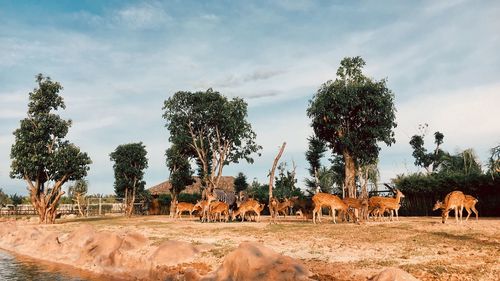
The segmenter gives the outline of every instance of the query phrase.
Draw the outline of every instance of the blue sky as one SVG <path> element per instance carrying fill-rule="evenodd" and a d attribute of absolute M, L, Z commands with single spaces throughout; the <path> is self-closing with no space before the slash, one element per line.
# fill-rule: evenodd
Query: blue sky
<path fill-rule="evenodd" d="M 263 183 L 279 145 L 286 140 L 288 144 L 282 160 L 296 162 L 300 186 L 307 175 L 304 153 L 307 148 L 306 138 L 312 133 L 306 113 L 309 100 L 322 83 L 333 78 L 342 57 L 361 55 L 367 63 L 364 73 L 376 79 L 386 78 L 395 96 L 397 115 L 396 144 L 382 149 L 380 163 L 382 181 L 388 181 L 397 174 L 416 171 L 408 142 L 420 123 L 429 123 L 429 135 L 438 130 L 445 134 L 444 148 L 453 153 L 472 146 L 485 163 L 489 148 L 499 145 L 500 137 L 498 105 L 500 101 L 500 3 L 493 1 L 165 1 L 0 1 L 0 187 L 9 193 L 26 193 L 25 183 L 9 178 L 12 133 L 26 113 L 29 91 L 35 86 L 34 77 L 40 71 L 64 85 L 63 95 L 67 108 L 61 115 L 74 121 L 67 138 L 88 152 L 94 162 L 88 176 L 91 193 L 112 193 L 114 180 L 109 154 L 119 144 L 142 141 L 148 149 L 149 166 L 145 176 L 148 187 L 169 178 L 163 155 L 169 144 L 161 109 L 164 100 L 179 90 L 203 90 L 211 87 L 230 97 L 239 96 L 249 102 L 249 118 L 257 134 L 257 141 L 264 147 L 262 156 L 252 165 L 242 164 L 227 166 L 224 173 L 231 176 L 242 170 L 250 179 L 255 177 Z M 427 138 L 429 149 L 433 139 Z"/>

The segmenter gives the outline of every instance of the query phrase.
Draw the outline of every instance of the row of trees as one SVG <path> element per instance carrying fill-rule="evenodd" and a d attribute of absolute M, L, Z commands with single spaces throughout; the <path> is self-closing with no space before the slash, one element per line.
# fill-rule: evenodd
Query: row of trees
<path fill-rule="evenodd" d="M 314 133 L 309 139 L 309 148 L 306 154 L 310 177 L 305 181 L 310 195 L 317 192 L 340 193 L 348 197 L 367 196 L 367 186 L 370 181 L 375 182 L 378 177 L 377 163 L 381 144 L 390 145 L 395 142 L 393 130 L 396 126 L 395 119 L 394 95 L 388 87 L 385 79 L 377 80 L 363 74 L 364 60 L 358 56 L 342 59 L 335 79 L 323 83 L 309 102 L 307 111 Z M 197 172 L 206 191 L 211 192 L 219 183 L 225 166 L 242 161 L 253 163 L 255 155 L 260 156 L 261 146 L 256 143 L 256 135 L 247 119 L 247 103 L 241 98 L 228 98 L 216 91 L 210 89 L 196 92 L 178 91 L 163 103 L 165 126 L 169 132 L 170 147 L 165 152 L 174 202 L 181 191 L 193 181 L 193 174 Z M 64 193 L 60 188 L 65 182 L 83 179 L 87 174 L 91 161 L 87 154 L 80 151 L 78 147 L 64 139 L 71 124 L 71 120 L 63 120 L 53 112 L 64 107 L 63 99 L 58 94 L 63 86 L 42 75 L 37 75 L 38 88 L 31 92 L 28 108 L 28 117 L 22 120 L 20 128 L 14 132 L 16 139 L 11 151 L 12 165 L 11 177 L 27 180 L 30 192 L 30 199 L 40 215 L 40 222 L 53 222 L 58 202 Z M 143 170 L 147 168 L 147 153 L 142 143 L 132 143 L 118 146 L 109 156 L 114 163 L 115 192 L 130 205 L 144 189 Z M 441 151 L 444 135 L 436 131 L 435 136 L 436 148 L 429 152 L 423 147 L 423 135 L 415 135 L 409 143 L 414 148 L 415 164 L 424 167 L 428 172 L 453 170 L 456 163 L 463 161 L 465 173 L 474 173 L 478 168 L 471 153 L 462 153 L 460 157 Z M 280 196 L 290 195 L 296 192 L 295 164 L 290 170 L 283 163 L 278 166 L 278 176 L 274 178 L 274 165 L 269 174 L 270 180 L 269 189 L 276 181 L 274 194 Z M 492 160 L 492 170 L 499 169 L 498 160 Z M 251 190 L 261 190 L 263 185 L 256 183 Z M 328 152 L 329 161 L 323 160 Z M 131 206 L 127 211 L 129 216 L 132 212 Z"/>

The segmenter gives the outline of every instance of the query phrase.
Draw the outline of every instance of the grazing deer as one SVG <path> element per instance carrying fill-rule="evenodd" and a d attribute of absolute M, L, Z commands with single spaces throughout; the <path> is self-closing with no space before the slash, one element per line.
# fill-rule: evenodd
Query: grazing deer
<path fill-rule="evenodd" d="M 444 200 L 442 211 L 442 223 L 444 224 L 448 218 L 449 212 L 452 208 L 455 212 L 456 223 L 458 223 L 459 222 L 458 217 L 460 214 L 460 222 L 462 222 L 462 214 L 465 201 L 465 195 L 460 191 L 454 191 L 447 194 Z"/>
<path fill-rule="evenodd" d="M 214 221 L 216 221 L 218 217 L 220 223 L 222 220 L 222 216 L 226 217 L 224 218 L 227 223 L 229 219 L 229 206 L 227 203 L 223 202 L 216 201 L 216 202 L 211 203 L 209 209 L 210 215 L 213 216 Z"/>
<path fill-rule="evenodd" d="M 295 196 L 290 199 L 291 200 L 293 204 L 292 208 L 296 211 L 296 215 L 301 214 L 306 220 L 309 216 L 313 217 L 311 215 L 314 208 L 312 200 L 309 198 L 303 198 L 301 199 L 297 197 L 299 196 Z"/>
<path fill-rule="evenodd" d="M 335 211 L 340 210 L 343 214 L 347 213 L 349 208 L 347 204 L 343 202 L 340 198 L 334 195 L 325 193 L 316 193 L 312 198 L 313 203 L 315 207 L 313 211 L 313 223 L 316 223 L 316 217 L 318 217 L 318 221 L 321 222 L 321 214 L 323 205 L 324 206 L 331 208 L 333 221 L 336 224 L 335 216 L 336 217 Z"/>
<path fill-rule="evenodd" d="M 235 220 L 238 215 L 241 217 L 242 222 L 243 222 L 246 214 L 251 212 L 255 212 L 257 216 L 256 222 L 257 220 L 257 223 L 260 219 L 260 214 L 261 212 L 264 208 L 265 204 L 261 204 L 257 201 L 253 199 L 250 199 L 246 201 L 241 203 L 238 209 L 233 212 L 232 216 L 232 220 Z"/>
<path fill-rule="evenodd" d="M 476 221 L 478 221 L 478 212 L 475 206 L 477 204 L 478 200 L 474 197 L 470 195 L 465 195 L 465 199 L 464 206 L 468 214 L 465 221 L 467 221 L 471 214 L 474 212 L 476 217 Z M 433 208 L 433 211 L 436 211 L 438 209 L 444 209 L 444 203 L 438 200 L 435 204 Z"/>
<path fill-rule="evenodd" d="M 275 197 L 271 197 L 269 203 L 269 209 L 271 217 L 270 222 L 271 223 L 276 223 L 276 217 L 278 214 L 278 210 L 279 202 Z"/>
<path fill-rule="evenodd" d="M 369 205 L 370 213 L 379 217 L 381 216 L 383 217 L 386 210 L 390 211 L 390 220 L 393 221 L 393 210 L 396 214 L 397 221 L 399 220 L 398 211 L 400 207 L 400 203 L 401 199 L 405 197 L 403 193 L 398 189 L 396 189 L 396 196 L 395 198 L 376 196 L 369 198 Z"/>
<path fill-rule="evenodd" d="M 189 212 L 190 218 L 192 218 L 192 214 L 194 210 L 195 205 L 190 203 L 184 202 L 177 202 L 176 210 L 175 213 L 174 217 L 181 218 L 182 212 Z"/>

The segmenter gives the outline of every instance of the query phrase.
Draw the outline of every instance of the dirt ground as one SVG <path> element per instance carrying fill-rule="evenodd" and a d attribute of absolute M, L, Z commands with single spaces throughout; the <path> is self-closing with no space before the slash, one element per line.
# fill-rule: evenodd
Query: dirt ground
<path fill-rule="evenodd" d="M 201 223 L 197 220 L 186 218 L 174 220 L 164 216 L 133 217 L 132 218 L 114 217 L 62 220 L 57 224 L 49 227 L 62 232 L 71 232 L 83 223 L 91 224 L 99 230 L 139 232 L 148 237 L 153 245 L 169 240 L 177 240 L 200 244 L 209 244 L 213 247 L 207 252 L 203 253 L 195 263 L 209 271 L 220 265 L 225 255 L 237 248 L 240 243 L 246 241 L 260 242 L 279 253 L 301 260 L 314 274 L 313 280 L 364 280 L 387 267 L 397 267 L 405 270 L 421 280 L 496 280 L 500 274 L 500 218 L 481 218 L 478 222 L 474 220 L 458 225 L 452 219 L 444 226 L 438 217 L 401 217 L 399 221 L 391 222 L 369 222 L 358 225 L 345 223 L 334 224 L 326 220 L 317 225 L 296 219 L 281 220 L 276 224 L 269 224 L 267 217 L 260 222 Z"/>

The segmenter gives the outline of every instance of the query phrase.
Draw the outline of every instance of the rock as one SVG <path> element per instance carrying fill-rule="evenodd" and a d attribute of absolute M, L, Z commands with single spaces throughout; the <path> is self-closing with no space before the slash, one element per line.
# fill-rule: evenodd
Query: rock
<path fill-rule="evenodd" d="M 221 266 L 216 270 L 202 277 L 191 271 L 187 271 L 185 275 L 186 280 L 216 281 L 223 280 L 234 280 L 232 281 L 245 280 L 310 280 L 311 273 L 302 263 L 290 257 L 281 255 L 262 245 L 254 242 L 244 242 L 235 250 L 226 256 Z"/>
<path fill-rule="evenodd" d="M 150 258 L 154 266 L 171 266 L 187 262 L 194 260 L 195 255 L 200 252 L 198 248 L 190 243 L 186 242 L 169 240 L 162 243 L 153 253 Z"/>
<path fill-rule="evenodd" d="M 379 274 L 375 275 L 368 279 L 370 281 L 418 281 L 418 279 L 414 277 L 410 274 L 398 268 L 386 268 L 386 269 L 379 273 Z"/>

